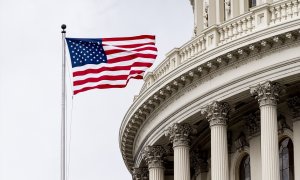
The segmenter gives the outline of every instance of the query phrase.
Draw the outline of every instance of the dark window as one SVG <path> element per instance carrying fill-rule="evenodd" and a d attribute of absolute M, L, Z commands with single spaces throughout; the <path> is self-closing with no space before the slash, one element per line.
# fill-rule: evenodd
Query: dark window
<path fill-rule="evenodd" d="M 256 0 L 248 0 L 249 2 L 249 8 L 253 8 L 252 7 L 256 6 Z"/>
<path fill-rule="evenodd" d="M 280 142 L 279 148 L 279 152 L 280 170 L 280 179 L 283 180 L 294 180 L 294 171 L 293 173 L 294 167 L 293 169 L 294 165 L 293 148 L 293 144 L 291 140 L 292 139 L 286 138 Z"/>
<path fill-rule="evenodd" d="M 250 157 L 251 156 L 247 155 L 242 159 L 239 169 L 240 173 L 239 172 L 240 176 L 239 179 L 242 180 L 251 180 L 250 167 Z"/>

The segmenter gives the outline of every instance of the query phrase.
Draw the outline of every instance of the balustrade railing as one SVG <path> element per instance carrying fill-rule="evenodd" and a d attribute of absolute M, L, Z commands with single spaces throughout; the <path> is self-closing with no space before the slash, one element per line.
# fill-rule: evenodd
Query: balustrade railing
<path fill-rule="evenodd" d="M 147 74 L 144 79 L 145 82 L 142 88 L 140 93 L 141 93 L 151 86 L 151 85 L 176 68 L 182 64 L 196 56 L 198 56 L 207 51 L 229 42 L 250 34 L 259 30 L 265 29 L 271 26 L 286 22 L 286 21 L 293 20 L 300 17 L 300 0 L 281 0 L 271 4 L 267 4 L 260 6 L 252 8 L 246 13 L 232 19 L 228 20 L 222 24 L 210 27 L 205 30 L 199 35 L 192 38 L 189 42 L 185 43 L 182 47 L 173 49 L 157 68 L 152 72 Z"/>
<path fill-rule="evenodd" d="M 270 10 L 271 16 L 270 25 L 272 25 L 286 21 L 299 17 L 300 13 L 299 14 L 300 8 L 300 0 L 291 0 L 289 1 L 279 1 L 275 3 L 272 4 L 269 9 Z"/>
<path fill-rule="evenodd" d="M 218 29 L 219 35 L 219 44 L 223 44 L 241 37 L 250 33 L 253 31 L 255 31 L 254 18 L 254 14 L 253 12 L 249 12 L 247 13 L 242 15 L 228 21 L 220 25 Z"/>

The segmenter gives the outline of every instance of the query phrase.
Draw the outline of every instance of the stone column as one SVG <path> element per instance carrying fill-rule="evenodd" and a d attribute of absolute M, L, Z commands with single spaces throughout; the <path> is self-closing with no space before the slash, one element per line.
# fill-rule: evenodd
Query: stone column
<path fill-rule="evenodd" d="M 203 113 L 207 114 L 207 118 L 210 124 L 211 134 L 211 180 L 229 180 L 228 156 L 227 135 L 227 115 L 230 109 L 229 104 L 227 103 L 222 103 L 215 101 L 213 103 L 209 105 L 204 109 Z"/>
<path fill-rule="evenodd" d="M 196 28 L 195 31 L 196 31 L 195 34 L 198 35 L 199 35 L 204 28 L 204 21 L 203 12 L 204 14 L 203 2 L 200 0 L 194 0 L 194 23 Z"/>
<path fill-rule="evenodd" d="M 257 111 L 256 112 L 248 114 L 248 115 L 244 117 L 249 134 L 250 138 L 249 138 L 250 164 L 251 174 L 251 178 L 255 180 L 261 180 L 261 146 L 260 127 L 260 113 L 261 112 Z"/>
<path fill-rule="evenodd" d="M 149 173 L 149 180 L 164 180 L 164 169 L 163 160 L 166 152 L 164 148 L 163 147 L 158 145 L 154 145 L 154 146 L 146 146 L 143 152 L 143 157 L 146 161 L 148 165 Z"/>
<path fill-rule="evenodd" d="M 247 1 L 239 1 L 239 6 L 240 4 L 239 11 L 240 16 L 241 15 L 245 13 L 249 10 L 249 2 Z"/>
<path fill-rule="evenodd" d="M 294 152 L 294 172 L 295 174 L 294 179 L 300 179 L 300 153 L 299 155 L 300 149 L 300 96 L 295 96 L 292 98 L 288 99 L 288 105 L 292 112 L 293 118 L 293 134 Z"/>
<path fill-rule="evenodd" d="M 216 5 L 215 3 L 216 7 L 215 8 L 216 12 L 215 10 L 216 16 L 216 24 L 220 24 L 224 22 L 225 17 L 224 16 L 224 7 L 225 9 L 224 4 L 224 0 L 214 0 L 216 1 Z"/>
<path fill-rule="evenodd" d="M 189 124 L 185 123 L 179 124 L 181 123 L 176 123 L 172 125 L 172 126 L 168 128 L 165 134 L 167 137 L 168 135 L 170 140 L 173 144 L 174 156 L 174 180 L 190 180 L 190 156 L 189 152 L 190 148 L 189 144 L 190 140 L 189 137 L 192 132 L 192 128 Z"/>
<path fill-rule="evenodd" d="M 254 87 L 251 87 L 250 92 L 258 101 L 260 107 L 261 123 L 261 151 L 262 163 L 261 161 L 262 169 L 262 180 L 280 180 L 279 171 L 279 149 L 278 135 L 277 112 L 277 106 L 278 96 L 281 90 L 281 86 L 277 83 L 273 83 L 269 81 L 258 85 Z"/>
<path fill-rule="evenodd" d="M 148 180 L 149 178 L 149 173 L 148 168 L 144 167 L 141 167 L 137 168 L 133 168 L 132 174 L 133 178 L 133 180 Z"/>

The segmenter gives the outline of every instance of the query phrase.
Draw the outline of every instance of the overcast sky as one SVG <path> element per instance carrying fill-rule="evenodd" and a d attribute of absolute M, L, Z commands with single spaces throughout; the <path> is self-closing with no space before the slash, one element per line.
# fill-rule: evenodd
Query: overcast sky
<path fill-rule="evenodd" d="M 0 156 L 0 180 L 59 180 L 60 166 L 60 135 L 61 91 L 61 40 L 60 27 L 62 23 L 67 24 L 67 37 L 91 37 L 95 38 L 104 37 L 127 36 L 143 34 L 155 34 L 159 53 L 155 66 L 164 59 L 166 53 L 175 47 L 179 47 L 192 37 L 193 25 L 193 13 L 189 0 L 34 0 L 0 0 Z M 118 138 L 120 124 L 134 97 L 138 93 L 144 81 L 132 80 L 125 89 L 92 90 L 78 95 L 68 101 L 69 143 L 70 147 L 69 154 L 69 180 L 131 180 L 131 176 L 125 166 L 119 149 Z M 69 85 L 70 79 L 66 78 Z M 68 93 L 72 93 L 69 88 Z"/>

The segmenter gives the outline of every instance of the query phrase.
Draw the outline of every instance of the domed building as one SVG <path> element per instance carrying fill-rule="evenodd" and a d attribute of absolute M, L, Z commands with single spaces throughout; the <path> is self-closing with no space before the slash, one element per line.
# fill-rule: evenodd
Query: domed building
<path fill-rule="evenodd" d="M 134 180 L 277 180 L 300 180 L 300 0 L 190 0 L 194 14 L 194 37 L 180 47 L 172 50 L 154 71 L 146 74 L 143 87 L 126 114 L 120 128 L 120 148 L 124 161 Z"/>

